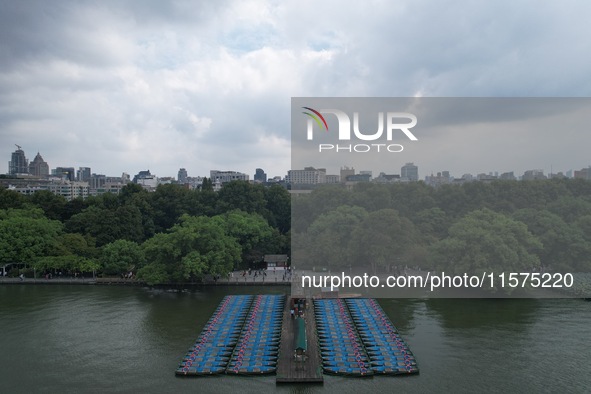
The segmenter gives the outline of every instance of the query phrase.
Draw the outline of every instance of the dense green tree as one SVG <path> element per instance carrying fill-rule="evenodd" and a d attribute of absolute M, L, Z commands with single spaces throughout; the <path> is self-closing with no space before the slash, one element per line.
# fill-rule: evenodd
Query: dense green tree
<path fill-rule="evenodd" d="M 211 178 L 204 177 L 202 183 L 202 185 L 201 190 L 205 192 L 213 192 L 213 184 Z"/>
<path fill-rule="evenodd" d="M 59 235 L 57 239 L 59 249 L 57 253 L 60 255 L 75 255 L 91 259 L 94 259 L 98 257 L 98 250 L 95 246 L 95 239 L 88 235 L 84 236 L 77 233 L 64 233 Z"/>
<path fill-rule="evenodd" d="M 21 209 L 25 208 L 28 204 L 26 197 L 21 194 L 17 192 L 12 190 L 6 189 L 0 186 L 0 209 Z"/>
<path fill-rule="evenodd" d="M 143 250 L 138 244 L 132 241 L 124 240 L 120 239 L 104 246 L 101 251 L 101 256 L 100 260 L 104 273 L 108 275 L 118 275 L 142 267 L 145 263 L 145 258 Z"/>
<path fill-rule="evenodd" d="M 47 190 L 41 190 L 32 194 L 29 198 L 32 204 L 40 208 L 44 211 L 46 217 L 53 220 L 60 220 L 63 218 L 65 211 L 65 207 L 67 202 L 65 198 L 61 196 L 55 194 Z"/>
<path fill-rule="evenodd" d="M 218 193 L 217 206 L 217 212 L 222 213 L 238 209 L 248 213 L 257 213 L 267 217 L 268 215 L 266 208 L 265 194 L 261 185 L 252 184 L 246 181 L 234 181 L 226 183 Z"/>
<path fill-rule="evenodd" d="M 514 213 L 513 217 L 527 225 L 529 231 L 541 241 L 543 248 L 538 251 L 538 255 L 542 264 L 547 267 L 562 271 L 579 271 L 585 268 L 586 272 L 590 267 L 591 245 L 584 238 L 583 233 L 579 227 L 569 225 L 559 216 L 546 210 L 537 210 L 529 208 L 520 210 Z"/>
<path fill-rule="evenodd" d="M 350 255 L 356 259 L 358 265 L 370 267 L 374 273 L 381 269 L 389 270 L 392 266 L 405 264 L 410 265 L 423 265 L 422 261 L 410 260 L 422 255 L 419 251 L 422 247 L 420 238 L 413 223 L 393 209 L 382 209 L 368 214 L 353 231 L 349 251 Z"/>
<path fill-rule="evenodd" d="M 74 215 L 80 213 L 91 205 L 92 201 L 96 201 L 96 198 L 92 197 L 91 199 L 90 197 L 84 201 L 82 198 L 78 198 L 67 201 L 63 209 L 62 214 L 62 219 L 61 217 L 62 222 L 66 222 L 68 220 Z"/>
<path fill-rule="evenodd" d="M 290 196 L 287 190 L 283 187 L 279 185 L 274 185 L 263 189 L 264 193 L 264 198 L 266 202 L 266 211 L 268 212 L 267 219 L 270 226 L 277 228 L 280 233 L 284 234 L 290 230 L 291 226 L 291 205 Z"/>
<path fill-rule="evenodd" d="M 45 256 L 41 257 L 36 261 L 35 266 L 37 272 L 41 273 L 45 271 L 58 271 L 71 274 L 77 272 L 81 273 L 96 272 L 100 267 L 100 266 L 97 260 L 72 254 L 65 254 L 67 255 L 49 256 Z"/>
<path fill-rule="evenodd" d="M 117 218 L 114 212 L 111 210 L 92 205 L 80 213 L 72 216 L 65 224 L 67 232 L 76 233 L 91 236 L 96 239 L 96 245 L 100 247 L 118 239 L 119 234 L 116 227 Z"/>
<path fill-rule="evenodd" d="M 591 201 L 584 197 L 561 196 L 548 205 L 547 209 L 551 212 L 556 214 L 562 218 L 565 222 L 570 223 L 585 215 L 591 215 Z"/>
<path fill-rule="evenodd" d="M 430 249 L 430 257 L 434 268 L 452 274 L 461 274 L 465 273 L 479 275 L 485 272 L 528 272 L 534 267 L 539 266 L 539 259 L 536 253 L 541 249 L 542 245 L 537 238 L 532 235 L 525 224 L 502 214 L 496 213 L 488 209 L 482 209 L 471 212 L 450 227 L 448 237 L 434 244 Z"/>
<path fill-rule="evenodd" d="M 303 268 L 321 267 L 331 269 L 343 269 L 348 268 L 352 265 L 357 265 L 356 256 L 351 253 L 351 247 L 354 243 L 353 236 L 354 232 L 365 219 L 369 215 L 363 207 L 343 205 L 331 211 L 321 214 L 310 226 L 304 236 L 300 237 L 301 244 L 297 244 L 298 251 L 306 256 L 305 259 L 298 259 L 297 265 Z"/>
<path fill-rule="evenodd" d="M 463 187 L 456 185 L 444 185 L 437 189 L 434 195 L 437 207 L 443 210 L 448 218 L 457 218 L 463 216 L 467 211 L 468 201 L 469 199 Z M 423 208 L 416 212 L 422 211 L 426 208 Z"/>
<path fill-rule="evenodd" d="M 158 284 L 170 283 L 171 279 L 168 269 L 166 265 L 159 262 L 152 262 L 138 270 L 137 277 L 142 280 L 146 283 L 151 286 Z"/>
<path fill-rule="evenodd" d="M 434 207 L 419 211 L 414 218 L 414 222 L 423 239 L 427 241 L 439 240 L 445 237 L 447 233 L 447 230 L 450 224 L 450 220 L 447 216 L 444 210 L 438 207 Z"/>
<path fill-rule="evenodd" d="M 82 212 L 71 217 L 66 223 L 66 228 L 68 232 L 89 235 L 96 239 L 96 246 L 102 246 L 120 239 L 124 239 L 132 241 L 141 242 L 144 238 L 145 231 L 142 221 L 142 215 L 139 209 L 135 206 L 128 204 L 120 206 L 112 205 L 112 200 L 110 197 L 108 205 L 112 208 L 102 207 L 95 205 L 89 207 Z"/>
<path fill-rule="evenodd" d="M 361 182 L 354 186 L 353 192 L 352 205 L 362 207 L 369 211 L 375 211 L 380 209 L 384 209 L 392 207 L 392 198 L 389 189 L 386 185 L 366 182 Z"/>
<path fill-rule="evenodd" d="M 58 252 L 59 248 L 58 236 L 61 234 L 63 226 L 59 221 L 47 219 L 43 214 L 42 210 L 38 208 L 32 209 L 16 209 L 0 210 L 0 264 L 17 263 L 32 265 L 36 262 L 38 258 L 45 256 L 54 255 Z"/>
<path fill-rule="evenodd" d="M 248 213 L 238 210 L 234 210 L 220 215 L 216 216 L 212 219 L 222 227 L 225 233 L 237 241 L 242 250 L 242 262 L 247 263 L 251 263 L 261 260 L 266 251 L 279 249 L 271 245 L 272 242 L 279 242 L 273 230 L 262 216 L 255 213 Z M 197 219 L 193 218 L 186 218 L 185 223 Z"/>
<path fill-rule="evenodd" d="M 431 208 L 436 206 L 436 201 L 433 196 L 435 192 L 433 188 L 427 185 L 423 182 L 413 182 L 405 184 L 395 184 L 390 186 L 390 189 L 392 201 L 390 208 L 397 210 L 402 215 L 408 218 L 412 217 L 417 212 L 421 210 Z"/>
<path fill-rule="evenodd" d="M 241 248 L 237 241 L 225 233 L 225 229 L 218 221 L 208 217 L 190 217 L 185 215 L 168 233 L 159 233 L 144 243 L 143 247 L 147 262 L 147 265 L 138 271 L 138 277 L 153 281 L 148 278 L 161 278 L 165 271 L 167 282 L 174 282 L 192 279 L 200 279 L 206 274 L 226 276 L 240 260 Z"/>
<path fill-rule="evenodd" d="M 153 219 L 155 232 L 162 232 L 171 228 L 178 220 L 182 215 L 188 213 L 190 196 L 193 192 L 186 188 L 179 185 L 171 184 L 164 184 L 157 187 L 155 192 L 150 195 L 150 199 L 153 212 Z"/>

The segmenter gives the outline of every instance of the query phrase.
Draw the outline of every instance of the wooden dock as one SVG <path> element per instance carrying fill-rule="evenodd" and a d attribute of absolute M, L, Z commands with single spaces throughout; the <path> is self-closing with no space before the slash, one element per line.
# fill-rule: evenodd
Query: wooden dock
<path fill-rule="evenodd" d="M 290 317 L 290 311 L 291 299 L 288 299 L 285 305 L 281 338 L 281 343 L 277 368 L 276 383 L 323 383 L 323 375 L 318 346 L 315 323 L 314 311 L 311 298 L 307 300 L 305 313 L 307 342 L 307 359 L 304 361 L 297 361 L 294 356 L 295 336 L 295 331 L 296 327 L 295 318 Z"/>

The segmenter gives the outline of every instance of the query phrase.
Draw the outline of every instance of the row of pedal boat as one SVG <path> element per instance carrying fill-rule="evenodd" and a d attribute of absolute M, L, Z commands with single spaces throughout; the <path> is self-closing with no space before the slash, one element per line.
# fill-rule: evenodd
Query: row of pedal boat
<path fill-rule="evenodd" d="M 258 295 L 255 299 L 240 338 L 226 370 L 226 374 L 267 374 L 276 372 L 278 354 L 280 345 L 282 321 L 285 301 L 285 297 L 276 295 Z"/>
<path fill-rule="evenodd" d="M 175 373 L 179 375 L 192 375 L 197 376 L 219 374 L 265 374 L 275 372 L 277 361 L 281 331 L 282 316 L 284 308 L 285 296 L 281 295 L 238 295 L 225 297 L 207 323 L 193 346 L 184 357 Z"/>
<path fill-rule="evenodd" d="M 349 315 L 345 301 L 341 299 L 321 299 L 314 302 L 314 307 L 318 339 L 324 372 L 331 374 L 362 376 L 369 376 L 373 374 L 369 360 L 362 343 L 355 329 L 353 321 Z"/>
<path fill-rule="evenodd" d="M 347 299 L 346 303 L 360 338 L 363 343 L 371 363 L 371 368 L 375 374 L 413 374 L 419 372 L 415 357 L 406 344 L 392 323 L 375 299 Z"/>
<path fill-rule="evenodd" d="M 324 372 L 330 374 L 357 376 L 415 374 L 419 372 L 414 356 L 378 303 L 373 299 L 328 299 L 324 300 L 314 300 L 318 339 Z"/>

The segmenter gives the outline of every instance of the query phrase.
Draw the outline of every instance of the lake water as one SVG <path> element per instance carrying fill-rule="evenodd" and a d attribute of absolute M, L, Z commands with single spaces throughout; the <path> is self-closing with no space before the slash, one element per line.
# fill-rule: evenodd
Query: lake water
<path fill-rule="evenodd" d="M 517 393 L 591 393 L 591 302 L 579 300 L 472 300 L 450 299 L 428 300 L 380 300 L 381 304 L 415 355 L 420 368 L 420 375 L 404 377 L 353 378 L 325 376 L 324 386 L 298 385 L 276 386 L 274 376 L 260 377 L 214 376 L 203 378 L 183 378 L 174 376 L 175 368 L 225 294 L 289 293 L 288 287 L 210 287 L 189 292 L 176 293 L 121 286 L 0 285 L 0 393 L 26 392 L 69 393 L 91 392 L 194 393 L 261 393 L 265 392 L 304 393 L 414 392 L 425 393 L 451 392 L 456 393 L 492 392 Z"/>

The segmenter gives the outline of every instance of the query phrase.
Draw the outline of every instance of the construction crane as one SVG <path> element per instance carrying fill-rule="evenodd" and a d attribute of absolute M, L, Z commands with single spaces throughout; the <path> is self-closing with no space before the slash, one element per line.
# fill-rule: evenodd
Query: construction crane
<path fill-rule="evenodd" d="M 18 150 L 21 150 L 21 146 L 17 144 L 14 144 L 17 146 Z"/>

